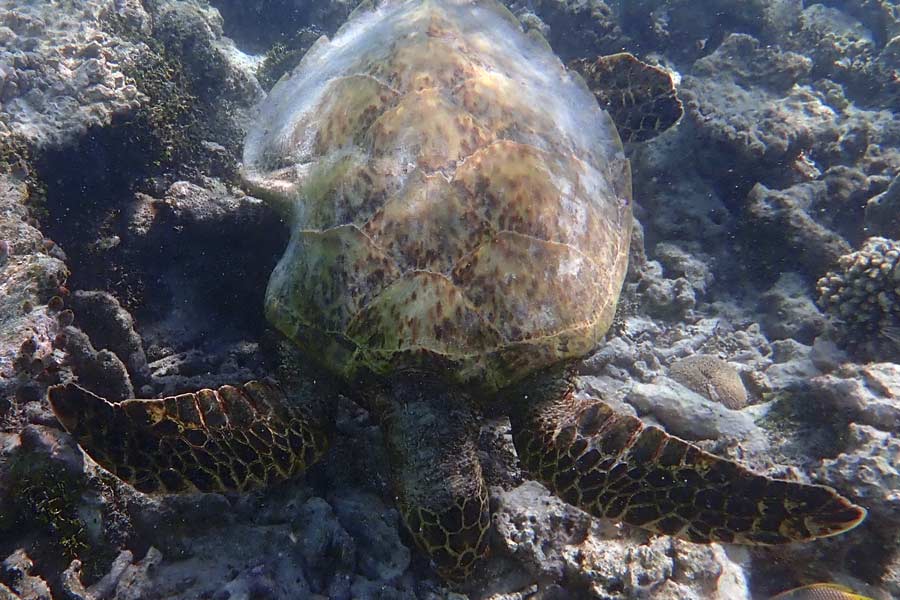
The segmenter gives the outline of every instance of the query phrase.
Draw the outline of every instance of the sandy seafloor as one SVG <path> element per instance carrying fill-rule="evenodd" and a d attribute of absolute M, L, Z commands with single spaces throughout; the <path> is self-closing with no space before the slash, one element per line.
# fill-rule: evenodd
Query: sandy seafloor
<path fill-rule="evenodd" d="M 322 33 L 334 32 L 352 8 L 350 1 L 0 0 L 0 598 L 228 598 L 633 598 L 742 600 L 818 581 L 838 582 L 877 599 L 900 597 L 900 244 L 900 52 L 900 7 L 888 0 L 807 1 L 789 0 L 542 0 L 509 3 L 526 27 L 540 29 L 563 60 L 627 50 L 674 71 L 687 113 L 677 127 L 651 142 L 630 148 L 639 226 L 619 315 L 605 343 L 579 367 L 581 388 L 689 440 L 773 476 L 831 485 L 869 510 L 868 520 L 848 534 L 808 544 L 769 549 L 694 545 L 595 520 L 563 504 L 519 472 L 504 418 L 484 421 L 481 456 L 491 486 L 495 525 L 490 563 L 464 590 L 446 590 L 402 529 L 391 499 L 381 435 L 370 415 L 342 398 L 333 449 L 304 479 L 247 496 L 146 497 L 120 483 L 82 455 L 55 422 L 45 399 L 47 385 L 73 379 L 113 400 L 161 395 L 275 374 L 302 391 L 311 371 L 264 323 L 261 307 L 266 280 L 287 239 L 286 229 L 271 210 L 239 189 L 237 171 L 243 133 L 266 89 Z"/>

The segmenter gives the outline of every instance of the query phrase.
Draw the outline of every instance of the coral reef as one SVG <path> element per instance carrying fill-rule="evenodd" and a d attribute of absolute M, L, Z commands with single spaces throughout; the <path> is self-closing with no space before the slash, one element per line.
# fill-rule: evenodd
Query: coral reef
<path fill-rule="evenodd" d="M 528 482 L 511 490 L 500 492 L 497 497 L 498 506 L 494 518 L 501 547 L 520 561 L 540 581 L 558 582 L 568 591 L 592 598 L 624 599 L 650 596 L 662 599 L 705 599 L 738 600 L 750 598 L 743 572 L 718 545 L 697 546 L 663 537 L 636 544 L 620 530 L 592 520 L 587 514 L 562 502 L 537 483 Z M 554 586 L 548 586 L 544 593 L 551 593 Z"/>
<path fill-rule="evenodd" d="M 287 240 L 287 228 L 268 207 L 234 188 L 242 130 L 258 97 L 312 44 L 319 31 L 332 34 L 357 2 L 346 0 L 250 2 L 231 0 L 89 0 L 73 3 L 0 0 L 0 559 L 0 598 L 291 597 L 374 598 L 757 598 L 821 577 L 848 582 L 874 598 L 900 597 L 897 448 L 900 388 L 895 340 L 897 259 L 900 155 L 900 13 L 890 0 L 808 3 L 791 0 L 545 0 L 505 2 L 529 28 L 538 29 L 565 60 L 627 49 L 676 71 L 687 114 L 677 129 L 631 149 L 638 223 L 625 290 L 610 338 L 579 366 L 579 393 L 601 395 L 614 406 L 772 475 L 832 485 L 871 508 L 868 522 L 847 536 L 803 547 L 735 554 L 716 546 L 694 546 L 589 519 L 521 477 L 505 419 L 485 418 L 479 455 L 489 480 L 497 524 L 488 571 L 456 596 L 441 586 L 400 525 L 393 503 L 379 426 L 346 397 L 338 401 L 338 431 L 329 455 L 306 479 L 246 497 L 154 498 L 138 495 L 83 458 L 57 426 L 44 398 L 47 385 L 76 378 L 113 398 L 167 394 L 275 374 L 303 386 L 316 375 L 267 331 L 260 308 L 267 275 Z M 733 372 L 722 392 L 709 375 L 678 375 L 701 354 L 737 369 L 750 405 L 733 411 L 710 397 L 740 398 Z"/>
<path fill-rule="evenodd" d="M 868 239 L 860 250 L 840 257 L 838 264 L 840 271 L 829 272 L 818 281 L 819 305 L 835 319 L 839 337 L 843 343 L 865 358 L 900 360 L 900 243 L 888 239 L 875 237 Z"/>

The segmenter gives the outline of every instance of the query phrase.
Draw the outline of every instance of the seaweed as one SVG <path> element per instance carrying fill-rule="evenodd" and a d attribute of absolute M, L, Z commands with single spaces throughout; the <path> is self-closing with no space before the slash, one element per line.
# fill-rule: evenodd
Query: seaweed
<path fill-rule="evenodd" d="M 267 52 L 257 71 L 257 78 L 261 86 L 267 90 L 271 89 L 280 78 L 298 64 L 304 55 L 323 33 L 315 28 L 304 28 L 285 41 L 275 43 Z"/>
<path fill-rule="evenodd" d="M 201 121 L 201 107 L 188 69 L 163 43 L 137 29 L 118 15 L 109 14 L 104 17 L 102 25 L 105 30 L 144 47 L 143 51 L 131 57 L 121 65 L 123 74 L 134 82 L 140 93 L 148 99 L 128 120 L 120 124 L 129 130 L 124 142 L 133 147 L 141 148 L 145 156 L 150 157 L 148 166 L 158 168 L 177 168 L 188 163 L 202 140 Z"/>
<path fill-rule="evenodd" d="M 47 187 L 36 168 L 39 158 L 32 145 L 24 136 L 14 133 L 0 137 L 0 175 L 9 175 L 24 182 L 27 190 L 27 203 L 31 217 L 40 221 L 46 218 L 47 214 L 46 200 L 47 196 Z"/>
<path fill-rule="evenodd" d="M 34 541 L 36 554 L 57 558 L 67 564 L 78 557 L 85 565 L 97 566 L 85 525 L 77 513 L 82 492 L 85 488 L 83 482 L 59 465 L 29 455 L 14 460 L 10 466 L 11 482 L 7 503 L 0 511 L 0 532 L 10 534 L 16 531 L 29 531 L 41 533 Z"/>

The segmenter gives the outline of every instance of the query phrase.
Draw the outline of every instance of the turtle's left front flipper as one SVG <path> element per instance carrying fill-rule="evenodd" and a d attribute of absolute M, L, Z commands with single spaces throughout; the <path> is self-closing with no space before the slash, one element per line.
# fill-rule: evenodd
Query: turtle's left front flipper
<path fill-rule="evenodd" d="M 563 377 L 539 376 L 511 389 L 513 439 L 523 467 L 562 499 L 593 514 L 699 543 L 718 542 L 763 545 L 790 543 L 834 535 L 853 528 L 864 519 L 866 512 L 827 487 L 772 479 L 755 474 L 736 463 L 712 455 L 655 427 L 648 427 L 635 417 L 616 413 L 602 401 L 575 399 L 573 385 Z"/>
<path fill-rule="evenodd" d="M 142 492 L 157 493 L 240 491 L 257 488 L 290 478 L 305 470 L 320 458 L 327 446 L 327 441 L 316 418 L 291 404 L 281 389 L 271 382 L 253 381 L 238 387 L 226 386 L 156 400 L 128 400 L 113 404 L 75 384 L 52 387 L 48 393 L 51 406 L 61 424 L 96 462 Z"/>

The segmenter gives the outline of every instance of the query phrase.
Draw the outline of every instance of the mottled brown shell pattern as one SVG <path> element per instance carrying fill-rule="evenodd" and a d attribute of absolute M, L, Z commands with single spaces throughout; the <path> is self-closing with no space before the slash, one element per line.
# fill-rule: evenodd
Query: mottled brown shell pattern
<path fill-rule="evenodd" d="M 494 1 L 396 0 L 357 14 L 331 41 L 320 40 L 299 66 L 273 89 L 245 146 L 245 180 L 253 190 L 287 209 L 293 237 L 268 286 L 266 308 L 270 321 L 309 354 L 348 379 L 367 369 L 382 375 L 410 368 L 439 368 L 457 381 L 491 391 L 549 364 L 586 353 L 596 345 L 609 326 L 624 275 L 631 228 L 630 171 L 614 126 L 577 75 L 568 72 L 546 47 L 524 35 L 509 14 Z"/>

